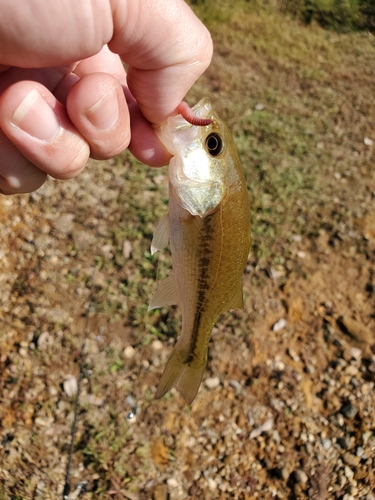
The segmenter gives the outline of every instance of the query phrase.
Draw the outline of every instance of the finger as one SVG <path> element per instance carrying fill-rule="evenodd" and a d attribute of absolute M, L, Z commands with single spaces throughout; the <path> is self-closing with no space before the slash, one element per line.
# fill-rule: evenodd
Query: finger
<path fill-rule="evenodd" d="M 65 109 L 49 91 L 39 83 L 30 81 L 16 83 L 8 88 L 0 97 L 0 128 L 11 141 L 28 160 L 42 171 L 58 179 L 67 179 L 75 176 L 84 168 L 90 153 L 89 146 L 84 138 L 74 127 L 69 119 Z"/>
<path fill-rule="evenodd" d="M 100 52 L 94 56 L 80 62 L 75 69 L 74 73 L 82 78 L 96 72 L 104 72 L 113 75 L 122 85 L 128 104 L 130 116 L 131 130 L 131 139 L 129 148 L 133 155 L 140 161 L 151 166 L 162 166 L 168 163 L 170 159 L 170 154 L 160 142 L 157 137 L 151 125 L 142 114 L 134 98 L 130 93 L 127 87 L 126 75 L 123 64 L 118 55 L 110 51 L 106 45 Z M 72 117 L 70 110 L 69 115 L 81 132 L 86 138 L 90 144 L 92 149 L 92 142 L 87 134 Z M 76 106 L 72 106 L 73 110 Z"/>
<path fill-rule="evenodd" d="M 129 110 L 131 118 L 131 140 L 129 145 L 129 149 L 134 156 L 141 162 L 150 166 L 155 166 L 159 167 L 168 164 L 171 158 L 170 154 L 158 139 L 150 123 L 144 117 L 135 101 L 129 103 Z"/>
<path fill-rule="evenodd" d="M 18 2 L 7 1 L 1 2 L 0 31 L 0 63 L 4 65 L 16 66 L 21 68 L 46 67 L 67 64 L 71 62 L 85 58 L 97 53 L 112 36 L 113 28 L 111 5 L 111 1 L 95 0 L 84 1 L 66 0 L 58 2 L 49 2 L 45 0 L 33 0 L 33 2 L 25 2 L 20 9 Z"/>
<path fill-rule="evenodd" d="M 46 178 L 46 173 L 40 170 L 26 159 L 11 141 L 10 141 L 0 129 L 0 149 L 1 153 L 0 170 L 0 193 L 8 195 L 32 192 L 38 189 L 44 182 Z"/>
<path fill-rule="evenodd" d="M 70 118 L 77 129 L 86 139 L 90 146 L 92 158 L 101 159 L 112 157 L 126 149 L 130 140 L 130 122 L 128 109 L 121 84 L 113 76 L 103 73 L 94 73 L 86 76 L 79 80 L 72 88 L 67 99 L 67 111 Z"/>
<path fill-rule="evenodd" d="M 131 66 L 128 79 L 129 88 L 139 103 L 141 111 L 150 122 L 158 124 L 174 112 L 188 90 L 207 67 L 212 57 L 212 43 L 210 34 L 183 0 L 169 0 L 163 3 L 152 0 L 92 0 L 78 3 L 81 8 L 77 9 L 77 0 L 65 0 L 61 2 L 48 2 L 42 0 L 25 3 L 25 8 L 19 9 L 18 2 L 6 2 L 1 10 L 0 23 L 0 64 L 25 68 L 59 66 L 84 59 L 98 53 L 105 44 Z M 65 36 L 68 25 L 69 37 Z"/>
<path fill-rule="evenodd" d="M 82 60 L 75 64 L 72 72 L 63 77 L 53 91 L 54 94 L 61 103 L 65 105 L 69 93 L 74 84 L 81 78 L 94 73 L 106 73 L 113 76 L 124 86 L 126 86 L 126 75 L 124 67 L 119 56 L 113 53 L 109 50 L 106 44 L 100 51 L 100 52 L 91 57 Z M 50 90 L 52 89 L 46 85 Z"/>
<path fill-rule="evenodd" d="M 118 0 L 115 4 L 114 15 L 114 36 L 108 44 L 110 50 L 118 54 L 129 66 L 127 77 L 129 89 L 136 99 L 143 114 L 152 123 L 159 124 L 176 111 L 177 107 L 189 89 L 209 65 L 212 55 L 212 42 L 209 32 L 183 0 L 170 0 L 166 2 L 156 2 L 152 0 L 140 0 L 136 2 L 126 2 Z"/>
<path fill-rule="evenodd" d="M 74 70 L 74 73 L 81 78 L 93 73 L 108 73 L 115 77 L 122 85 L 126 85 L 126 73 L 122 62 L 119 56 L 110 51 L 106 44 L 100 51 L 100 52 L 91 57 L 81 60 Z"/>

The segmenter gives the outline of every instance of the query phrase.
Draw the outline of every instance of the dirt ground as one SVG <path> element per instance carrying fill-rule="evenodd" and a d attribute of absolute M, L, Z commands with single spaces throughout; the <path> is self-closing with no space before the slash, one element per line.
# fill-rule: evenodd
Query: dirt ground
<path fill-rule="evenodd" d="M 375 180 L 374 155 L 375 134 L 375 38 L 368 33 L 338 34 L 271 15 L 238 10 L 228 18 L 218 9 L 217 18 L 209 22 L 216 48 L 213 64 L 188 97 L 191 103 L 208 94 L 233 130 L 248 181 L 253 213 L 253 245 L 244 277 L 245 310 L 225 313 L 214 329 L 209 351 L 209 362 L 198 397 L 189 408 L 174 390 L 158 401 L 154 399 L 157 383 L 180 330 L 181 320 L 178 308 L 146 311 L 157 277 L 162 277 L 170 264 L 170 255 L 151 256 L 149 250 L 155 223 L 167 210 L 167 169 L 151 169 L 136 162 L 126 153 L 109 162 L 91 162 L 78 178 L 67 182 L 49 180 L 36 194 L 0 198 L 0 499 L 60 499 L 64 485 L 82 343 L 85 337 L 84 372 L 71 473 L 71 498 L 168 499 L 375 499 Z"/>

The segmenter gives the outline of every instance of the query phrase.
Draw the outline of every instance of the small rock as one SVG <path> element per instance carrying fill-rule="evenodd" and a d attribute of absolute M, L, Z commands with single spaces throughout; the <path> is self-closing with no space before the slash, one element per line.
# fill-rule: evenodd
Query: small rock
<path fill-rule="evenodd" d="M 272 330 L 277 333 L 278 332 L 282 330 L 286 327 L 287 323 L 287 321 L 283 318 L 282 318 L 279 320 L 273 325 Z"/>
<path fill-rule="evenodd" d="M 352 479 L 354 477 L 354 473 L 350 468 L 348 465 L 346 465 L 344 470 L 345 476 L 346 477 L 349 479 Z"/>
<path fill-rule="evenodd" d="M 217 388 L 220 384 L 220 380 L 219 377 L 215 376 L 217 377 L 210 377 L 205 380 L 205 384 L 208 389 L 213 389 Z"/>
<path fill-rule="evenodd" d="M 46 350 L 48 346 L 51 339 L 50 340 L 50 335 L 48 331 L 43 331 L 39 336 L 37 340 L 37 345 L 39 350 Z"/>
<path fill-rule="evenodd" d="M 153 496 L 154 500 L 167 500 L 168 496 L 167 484 L 159 484 L 155 487 Z"/>
<path fill-rule="evenodd" d="M 337 424 L 340 428 L 341 427 L 344 425 L 344 419 L 342 414 L 340 413 L 338 414 L 337 415 Z"/>
<path fill-rule="evenodd" d="M 229 385 L 236 390 L 236 392 L 240 393 L 242 391 L 242 387 L 240 383 L 236 380 L 233 379 L 229 380 Z"/>
<path fill-rule="evenodd" d="M 365 137 L 364 140 L 364 144 L 369 147 L 371 147 L 373 144 L 373 140 L 371 138 Z"/>
<path fill-rule="evenodd" d="M 255 438 L 259 436 L 264 432 L 266 432 L 272 429 L 274 425 L 274 423 L 273 418 L 270 418 L 259 427 L 251 431 L 250 436 L 249 434 L 249 439 L 251 439 Z"/>
<path fill-rule="evenodd" d="M 124 349 L 123 354 L 126 359 L 131 359 L 135 354 L 135 349 L 130 345 L 129 345 Z"/>
<path fill-rule="evenodd" d="M 168 486 L 172 488 L 177 488 L 179 485 L 178 481 L 174 478 L 169 478 L 167 481 Z"/>
<path fill-rule="evenodd" d="M 348 465 L 353 467 L 357 467 L 359 465 L 360 461 L 360 457 L 358 456 L 353 455 L 352 453 L 346 452 L 345 454 L 344 452 L 343 458 L 342 456 L 344 462 Z"/>
<path fill-rule="evenodd" d="M 332 441 L 330 439 L 326 438 L 324 439 L 322 439 L 322 443 L 323 449 L 327 451 L 328 450 L 330 449 L 332 445 Z"/>
<path fill-rule="evenodd" d="M 130 412 L 128 412 L 126 416 L 126 421 L 127 419 L 128 423 L 133 424 L 135 423 L 137 419 L 135 413 L 134 414 L 131 410 Z"/>
<path fill-rule="evenodd" d="M 351 441 L 349 438 L 345 437 L 338 437 L 337 440 L 337 444 L 344 450 L 349 450 L 351 447 Z"/>
<path fill-rule="evenodd" d="M 259 103 L 255 105 L 255 110 L 260 111 L 264 110 L 265 109 L 265 105 L 263 103 Z"/>
<path fill-rule="evenodd" d="M 130 241 L 126 240 L 125 240 L 123 244 L 123 255 L 127 260 L 130 256 L 132 251 L 132 245 Z"/>
<path fill-rule="evenodd" d="M 53 417 L 36 417 L 34 421 L 35 424 L 40 427 L 45 427 L 53 425 L 54 419 Z"/>
<path fill-rule="evenodd" d="M 74 375 L 68 374 L 65 378 L 63 385 L 64 392 L 68 395 L 67 396 L 71 397 L 77 393 L 78 388 L 77 381 Z"/>
<path fill-rule="evenodd" d="M 358 409 L 350 403 L 346 403 L 340 410 L 340 413 L 345 417 L 349 419 L 353 419 L 357 414 L 358 413 Z"/>
<path fill-rule="evenodd" d="M 297 469 L 293 472 L 293 476 L 296 483 L 306 484 L 308 481 L 308 477 L 306 473 L 304 471 L 300 469 Z"/>
<path fill-rule="evenodd" d="M 135 401 L 132 395 L 127 395 L 125 399 L 126 403 L 130 406 L 133 407 L 135 405 Z"/>
<path fill-rule="evenodd" d="M 277 472 L 278 472 L 279 477 L 285 481 L 288 480 L 289 476 L 289 472 L 287 468 L 288 467 L 284 467 L 280 469 L 279 468 Z"/>
<path fill-rule="evenodd" d="M 356 456 L 360 458 L 362 458 L 363 457 L 365 453 L 363 448 L 360 446 L 359 445 L 356 451 Z"/>
<path fill-rule="evenodd" d="M 350 351 L 353 358 L 357 360 L 361 358 L 362 352 L 362 350 L 358 348 L 354 347 L 352 347 Z"/>
<path fill-rule="evenodd" d="M 208 478 L 208 486 L 211 491 L 213 491 L 217 489 L 217 484 L 215 480 L 211 478 Z"/>
<path fill-rule="evenodd" d="M 300 361 L 300 357 L 297 354 L 292 348 L 288 348 L 287 352 L 288 352 L 289 355 L 293 361 L 298 362 Z"/>
<path fill-rule="evenodd" d="M 49 386 L 48 389 L 49 395 L 52 397 L 56 396 L 58 394 L 58 390 L 53 386 Z"/>
<path fill-rule="evenodd" d="M 154 340 L 151 345 L 152 349 L 156 351 L 159 351 L 163 349 L 163 343 L 159 340 Z"/>

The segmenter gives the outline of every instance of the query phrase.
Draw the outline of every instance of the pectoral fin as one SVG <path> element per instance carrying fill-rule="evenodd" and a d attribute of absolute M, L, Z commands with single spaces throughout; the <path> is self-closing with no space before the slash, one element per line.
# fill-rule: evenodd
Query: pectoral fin
<path fill-rule="evenodd" d="M 156 308 L 179 304 L 178 303 L 178 298 L 175 287 L 173 279 L 173 272 L 171 271 L 169 276 L 158 283 L 156 291 L 149 304 L 148 311 Z"/>
<path fill-rule="evenodd" d="M 166 246 L 167 246 L 170 236 L 170 225 L 169 214 L 166 214 L 159 222 L 156 226 L 151 245 L 151 253 L 152 255 Z"/>

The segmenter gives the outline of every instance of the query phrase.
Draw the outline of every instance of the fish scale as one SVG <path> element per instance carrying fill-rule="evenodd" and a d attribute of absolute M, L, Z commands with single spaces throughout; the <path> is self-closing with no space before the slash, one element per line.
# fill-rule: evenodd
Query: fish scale
<path fill-rule="evenodd" d="M 179 115 L 170 118 L 156 130 L 157 135 L 173 156 L 169 166 L 169 212 L 156 228 L 152 244 L 152 253 L 162 248 L 170 241 L 172 260 L 172 271 L 169 277 L 160 283 L 150 304 L 150 309 L 178 303 L 182 312 L 182 331 L 169 359 L 157 389 L 156 397 L 161 397 L 175 386 L 190 405 L 198 391 L 207 362 L 208 345 L 213 328 L 220 315 L 227 310 L 243 307 L 242 290 L 242 277 L 250 247 L 250 204 L 244 175 L 230 131 L 213 109 L 208 99 L 202 99 L 192 110 L 202 123 L 212 122 L 206 125 L 193 125 Z M 215 151 L 209 149 L 213 144 Z M 200 161 L 204 168 L 199 168 Z"/>

